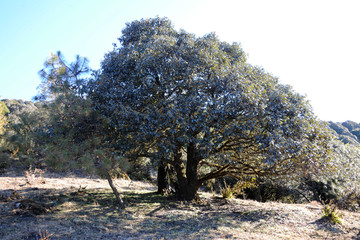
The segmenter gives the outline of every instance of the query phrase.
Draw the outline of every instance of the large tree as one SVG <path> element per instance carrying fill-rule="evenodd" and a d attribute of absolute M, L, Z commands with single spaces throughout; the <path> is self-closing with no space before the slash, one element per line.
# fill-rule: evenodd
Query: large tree
<path fill-rule="evenodd" d="M 201 37 L 197 37 L 182 30 L 176 31 L 169 19 L 156 17 L 152 19 L 144 19 L 127 24 L 119 40 L 120 44 L 106 55 L 102 63 L 100 75 L 94 82 L 91 97 L 96 109 L 108 118 L 118 137 L 117 149 L 130 157 L 146 156 L 162 164 L 169 164 L 176 173 L 176 191 L 180 198 L 193 199 L 201 185 L 208 180 L 228 175 L 240 178 L 251 176 L 270 176 L 288 173 L 305 166 L 317 166 L 318 160 L 326 155 L 329 136 L 325 128 L 314 115 L 308 102 L 304 97 L 294 92 L 291 87 L 279 84 L 277 79 L 260 68 L 246 63 L 246 55 L 239 44 L 222 42 L 212 33 Z"/>

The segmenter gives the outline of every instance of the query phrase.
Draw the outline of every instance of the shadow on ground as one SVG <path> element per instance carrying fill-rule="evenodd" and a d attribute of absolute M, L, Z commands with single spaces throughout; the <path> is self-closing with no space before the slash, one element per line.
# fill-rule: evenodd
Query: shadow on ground
<path fill-rule="evenodd" d="M 239 209 L 235 210 L 231 203 L 223 199 L 214 199 L 198 202 L 189 202 L 177 201 L 170 197 L 166 197 L 153 193 L 134 193 L 130 192 L 122 194 L 127 205 L 125 210 L 118 209 L 115 198 L 110 190 L 84 190 L 80 189 L 71 191 L 67 189 L 61 190 L 29 188 L 15 193 L 13 190 L 0 191 L 0 239 L 39 239 L 40 233 L 46 231 L 52 235 L 50 239 L 136 239 L 158 239 L 189 238 L 196 238 L 207 235 L 207 239 L 214 239 L 220 237 L 210 233 L 222 227 L 236 224 L 241 226 L 241 222 L 255 222 L 270 217 L 273 213 L 269 211 L 254 211 L 250 212 Z M 47 211 L 40 214 L 25 208 L 21 209 L 20 202 L 25 200 L 30 200 L 47 208 Z"/>
<path fill-rule="evenodd" d="M 110 190 L 103 189 L 91 190 L 81 189 L 65 190 L 27 188 L 14 194 L 13 190 L 0 191 L 0 239 L 40 239 L 40 235 L 45 233 L 52 234 L 51 239 L 182 239 L 202 239 L 205 235 L 207 239 L 228 239 L 236 238 L 235 233 L 227 230 L 231 228 L 246 231 L 245 226 L 251 224 L 250 230 L 257 229 L 268 229 L 268 224 L 279 216 L 279 211 L 253 208 L 249 208 L 235 202 L 213 197 L 191 202 L 178 201 L 173 198 L 147 192 L 143 193 L 127 192 L 122 193 L 126 206 L 125 210 L 119 209 L 114 196 Z M 28 209 L 21 209 L 20 202 L 25 199 L 30 200 L 46 207 L 46 211 L 39 214 L 35 213 Z M 319 228 L 330 232 L 338 230 L 320 220 L 313 222 Z M 280 217 L 286 220 L 286 212 Z"/>

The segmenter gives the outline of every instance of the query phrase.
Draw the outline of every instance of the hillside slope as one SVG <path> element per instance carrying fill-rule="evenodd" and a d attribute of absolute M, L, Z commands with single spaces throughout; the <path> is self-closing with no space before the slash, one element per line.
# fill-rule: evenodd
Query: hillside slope
<path fill-rule="evenodd" d="M 334 130 L 333 131 L 333 134 L 341 141 L 346 144 L 347 143 L 355 145 L 360 146 L 360 123 L 358 123 L 351 121 L 346 121 L 342 123 L 336 123 L 331 121 L 329 122 L 328 122 L 330 129 Z"/>

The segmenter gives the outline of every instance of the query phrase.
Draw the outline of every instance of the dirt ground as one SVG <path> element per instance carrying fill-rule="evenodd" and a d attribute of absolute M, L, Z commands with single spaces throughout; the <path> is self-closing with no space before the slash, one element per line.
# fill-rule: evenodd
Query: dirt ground
<path fill-rule="evenodd" d="M 360 239 L 360 214 L 341 210 L 343 225 L 335 225 L 326 220 L 321 218 L 323 206 L 315 202 L 307 204 L 286 204 L 273 202 L 263 203 L 254 201 L 237 199 L 227 200 L 213 194 L 201 192 L 199 201 L 188 202 L 178 201 L 170 198 L 155 194 L 156 187 L 150 183 L 126 180 L 116 180 L 115 182 L 122 195 L 126 204 L 126 209 L 122 210 L 117 207 L 114 197 L 106 180 L 91 178 L 67 177 L 57 177 L 49 175 L 44 177 L 0 176 L 0 239 L 25 239 L 29 240 L 38 239 L 151 239 L 268 239 Z"/>

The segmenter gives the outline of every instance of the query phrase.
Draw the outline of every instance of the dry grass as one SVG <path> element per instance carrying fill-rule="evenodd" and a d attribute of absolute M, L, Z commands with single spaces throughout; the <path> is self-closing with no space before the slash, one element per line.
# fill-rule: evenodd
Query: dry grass
<path fill-rule="evenodd" d="M 323 207 L 319 204 L 313 203 L 303 205 L 297 204 L 265 203 L 236 199 L 228 200 L 206 193 L 201 193 L 201 202 L 186 202 L 176 201 L 153 193 L 156 188 L 151 184 L 140 182 L 133 182 L 126 180 L 117 180 L 116 184 L 121 191 L 127 206 L 125 210 L 119 210 L 115 205 L 115 199 L 106 181 L 100 179 L 78 178 L 74 177 L 62 178 L 53 178 L 45 177 L 45 184 L 27 185 L 25 177 L 0 177 L 0 232 L 0 239 L 148 239 L 299 239 L 360 239 L 360 214 L 344 211 L 340 211 L 343 215 L 343 225 L 334 225 L 325 219 L 321 219 Z M 48 211 L 38 215 L 25 208 L 21 209 L 19 202 L 24 199 L 30 199 L 38 204 L 42 204 Z M 13 194 L 15 189 L 18 194 Z"/>

